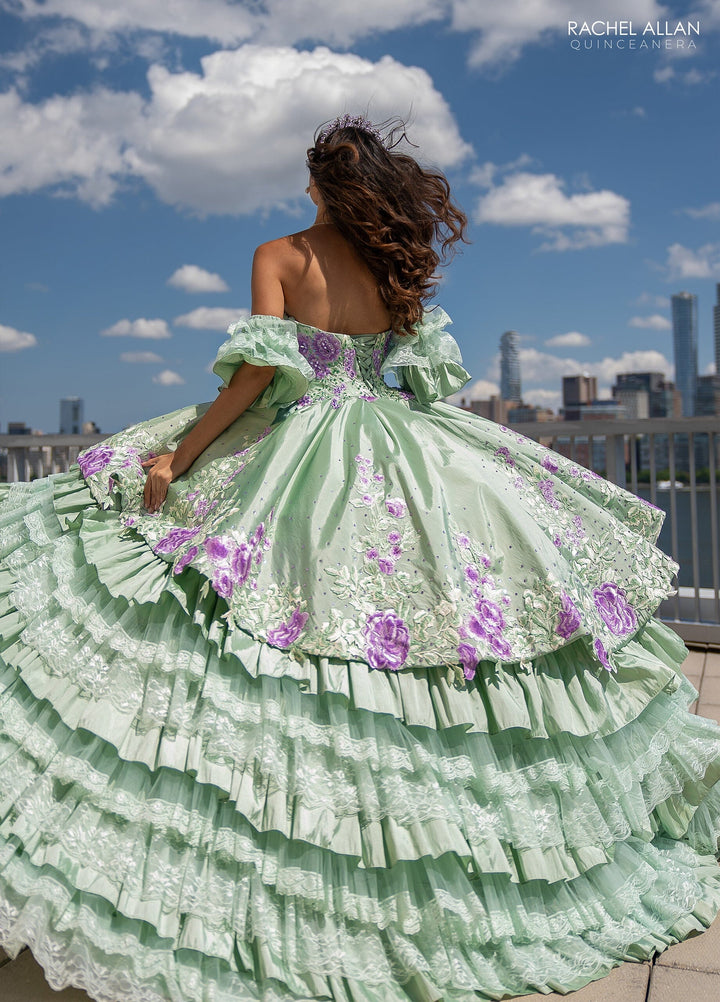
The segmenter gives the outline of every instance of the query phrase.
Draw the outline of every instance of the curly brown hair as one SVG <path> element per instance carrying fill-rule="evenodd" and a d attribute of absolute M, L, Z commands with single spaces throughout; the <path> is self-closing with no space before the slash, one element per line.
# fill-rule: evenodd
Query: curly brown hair
<path fill-rule="evenodd" d="M 423 318 L 423 306 L 432 296 L 439 280 L 436 275 L 437 266 L 446 263 L 449 251 L 457 241 L 465 241 L 467 217 L 451 198 L 449 182 L 440 171 L 423 169 L 412 156 L 397 151 L 396 147 L 406 138 L 404 124 L 387 123 L 381 127 L 386 133 L 384 140 L 380 138 L 380 130 L 372 132 L 353 126 L 343 126 L 328 131 L 327 126 L 319 128 L 315 136 L 315 145 L 307 151 L 308 168 L 322 197 L 329 217 L 338 230 L 353 246 L 367 265 L 377 282 L 381 296 L 390 313 L 392 330 L 398 334 L 414 333 L 411 327 Z"/>

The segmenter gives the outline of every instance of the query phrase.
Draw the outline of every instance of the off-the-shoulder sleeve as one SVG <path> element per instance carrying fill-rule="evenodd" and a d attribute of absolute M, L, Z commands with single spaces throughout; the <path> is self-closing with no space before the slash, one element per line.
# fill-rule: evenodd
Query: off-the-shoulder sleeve
<path fill-rule="evenodd" d="M 229 326 L 228 339 L 219 349 L 213 367 L 213 372 L 221 378 L 226 387 L 241 363 L 246 362 L 260 366 L 274 366 L 276 370 L 272 381 L 254 403 L 262 407 L 278 406 L 291 403 L 306 394 L 310 380 L 314 379 L 314 371 L 299 350 L 296 322 L 271 316 L 254 315 Z"/>
<path fill-rule="evenodd" d="M 453 322 L 443 309 L 437 308 L 425 314 L 423 320 L 414 328 L 418 333 L 394 337 L 394 343 L 381 365 L 382 375 L 393 370 L 401 387 L 411 390 L 419 401 L 429 403 L 457 391 L 471 378 L 469 373 L 462 365 L 461 352 L 454 338 L 444 329 Z"/>

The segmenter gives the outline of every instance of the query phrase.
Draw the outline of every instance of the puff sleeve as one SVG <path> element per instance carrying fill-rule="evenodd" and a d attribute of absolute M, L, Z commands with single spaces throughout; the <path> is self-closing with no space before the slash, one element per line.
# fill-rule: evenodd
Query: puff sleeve
<path fill-rule="evenodd" d="M 294 402 L 306 393 L 310 381 L 315 378 L 314 371 L 299 350 L 296 325 L 294 321 L 271 316 L 253 315 L 228 327 L 228 339 L 219 348 L 212 371 L 221 378 L 226 387 L 238 367 L 246 361 L 254 365 L 274 366 L 276 370 L 272 381 L 253 403 L 261 407 L 280 406 Z"/>
<path fill-rule="evenodd" d="M 394 343 L 381 365 L 381 375 L 393 370 L 401 387 L 411 390 L 419 401 L 429 403 L 457 391 L 472 377 L 462 365 L 462 357 L 455 339 L 444 329 L 453 322 L 443 309 L 437 307 L 425 314 L 423 320 L 415 326 L 416 334 L 394 337 Z"/>

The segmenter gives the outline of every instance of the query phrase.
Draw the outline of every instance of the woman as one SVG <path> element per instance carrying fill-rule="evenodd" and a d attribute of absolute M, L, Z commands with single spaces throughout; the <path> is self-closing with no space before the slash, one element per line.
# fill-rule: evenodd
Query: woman
<path fill-rule="evenodd" d="M 75 984 L 103 1002 L 235 1002 L 239 999 L 466 1000 L 579 988 L 627 959 L 640 960 L 709 925 L 720 906 L 716 852 L 720 822 L 720 730 L 685 710 L 696 694 L 679 670 L 686 651 L 673 632 L 651 617 L 678 568 L 654 546 L 662 516 L 658 510 L 526 438 L 440 401 L 468 380 L 442 310 L 423 311 L 439 256 L 464 235 L 464 221 L 441 175 L 422 170 L 365 120 L 343 118 L 322 131 L 307 156 L 316 225 L 258 249 L 253 266 L 253 316 L 232 326 L 214 367 L 225 385 L 213 405 L 188 408 L 133 427 L 83 454 L 70 473 L 4 489 L 0 509 L 0 803 L 0 941 L 12 957 L 27 942 L 55 988 Z"/>

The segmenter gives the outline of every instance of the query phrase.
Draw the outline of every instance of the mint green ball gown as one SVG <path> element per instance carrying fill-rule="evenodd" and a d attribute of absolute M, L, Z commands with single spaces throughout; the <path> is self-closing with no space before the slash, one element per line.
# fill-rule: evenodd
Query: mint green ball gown
<path fill-rule="evenodd" d="M 332 334 L 285 319 L 256 316 L 232 326 L 214 368 L 226 383 L 243 360 L 277 367 L 269 386 L 172 486 L 159 514 L 144 511 L 142 459 L 173 449 L 208 406 L 191 406 L 129 428 L 81 454 L 68 473 L 0 488 L 0 943 L 12 957 L 28 943 L 53 988 L 77 985 L 99 1002 L 436 1002 L 458 1002 L 579 988 L 625 960 L 641 960 L 709 925 L 720 907 L 717 853 L 720 815 L 720 727 L 687 711 L 696 694 L 679 670 L 687 651 L 674 633 L 652 617 L 678 569 L 655 545 L 663 515 L 657 509 L 521 435 L 441 401 L 469 379 L 444 313 L 435 308 L 410 336 Z"/>

